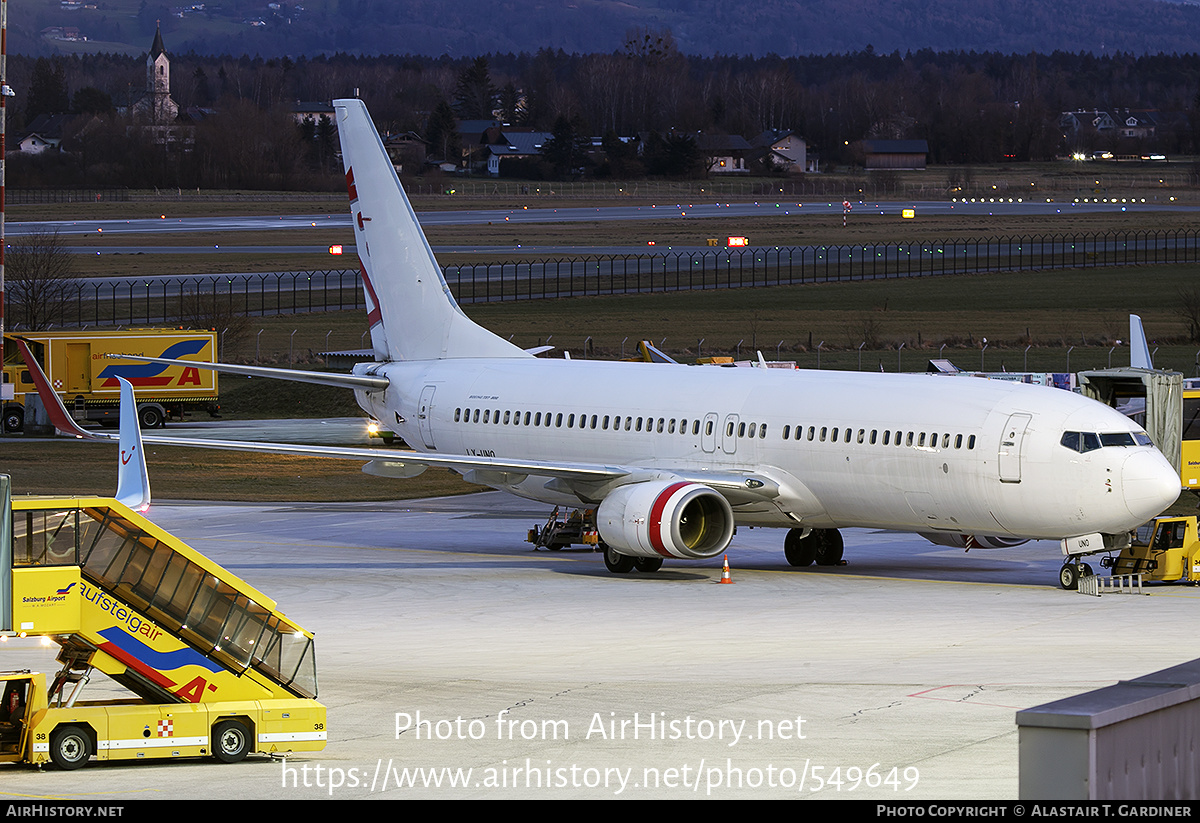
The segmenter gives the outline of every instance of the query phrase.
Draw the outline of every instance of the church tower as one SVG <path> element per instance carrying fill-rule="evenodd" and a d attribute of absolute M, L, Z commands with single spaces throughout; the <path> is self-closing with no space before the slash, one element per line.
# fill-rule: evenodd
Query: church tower
<path fill-rule="evenodd" d="M 146 61 L 147 75 L 147 82 L 145 102 L 151 122 L 158 124 L 164 124 L 173 121 L 178 113 L 178 108 L 170 96 L 170 64 L 162 39 L 160 27 L 156 27 L 156 34 Z"/>

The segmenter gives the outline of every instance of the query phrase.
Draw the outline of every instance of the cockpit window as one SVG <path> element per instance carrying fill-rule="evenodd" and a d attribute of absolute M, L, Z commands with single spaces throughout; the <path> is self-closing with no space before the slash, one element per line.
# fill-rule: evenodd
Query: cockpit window
<path fill-rule="evenodd" d="M 1064 433 L 1060 441 L 1061 445 L 1071 450 L 1083 453 L 1104 447 L 1124 447 L 1140 445 L 1152 445 L 1151 439 L 1143 432 L 1134 433 L 1128 432 L 1107 433 L 1075 432 L 1069 431 Z"/>
<path fill-rule="evenodd" d="M 1135 445 L 1134 439 L 1131 433 L 1125 432 L 1120 433 L 1105 433 L 1100 435 L 1102 446 L 1131 446 Z"/>

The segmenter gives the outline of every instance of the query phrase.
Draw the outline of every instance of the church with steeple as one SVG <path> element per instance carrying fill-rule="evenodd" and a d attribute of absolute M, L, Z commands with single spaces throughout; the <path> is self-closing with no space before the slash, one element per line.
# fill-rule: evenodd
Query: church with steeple
<path fill-rule="evenodd" d="M 156 33 L 146 61 L 146 89 L 131 100 L 130 107 L 135 117 L 155 125 L 165 125 L 173 123 L 178 115 L 178 106 L 170 96 L 170 60 L 163 43 L 160 27 L 156 27 Z"/>

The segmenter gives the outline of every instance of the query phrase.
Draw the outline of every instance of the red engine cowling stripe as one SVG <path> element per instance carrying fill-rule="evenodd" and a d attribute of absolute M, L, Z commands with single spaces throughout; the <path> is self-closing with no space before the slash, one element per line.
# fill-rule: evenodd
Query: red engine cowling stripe
<path fill-rule="evenodd" d="M 668 486 L 655 500 L 648 519 L 648 526 L 650 542 L 655 551 L 664 557 L 670 558 L 675 556 L 667 550 L 662 541 L 660 532 L 663 512 L 669 499 L 680 489 L 688 485 L 684 480 Z"/>

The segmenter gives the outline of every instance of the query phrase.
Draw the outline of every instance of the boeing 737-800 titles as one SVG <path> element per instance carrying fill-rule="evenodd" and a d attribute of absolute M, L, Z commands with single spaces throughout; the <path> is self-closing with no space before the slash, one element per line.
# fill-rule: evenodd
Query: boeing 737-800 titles
<path fill-rule="evenodd" d="M 1011 546 L 1028 539 L 1089 538 L 1096 546 L 1160 513 L 1179 493 L 1179 477 L 1138 426 L 1108 406 L 1063 391 L 1014 383 L 920 375 L 702 367 L 536 358 L 471 321 L 457 306 L 362 101 L 334 100 L 367 305 L 375 362 L 359 363 L 350 375 L 227 366 L 226 370 L 352 387 L 362 408 L 402 436 L 414 452 L 149 438 L 145 441 L 360 459 L 368 473 L 410 477 L 430 466 L 450 467 L 470 481 L 552 505 L 592 508 L 611 571 L 656 570 L 664 558 L 709 558 L 726 552 L 737 524 L 785 528 L 785 555 L 794 566 L 841 559 L 843 527 L 866 527 L 917 532 L 938 543 L 966 548 Z"/>

